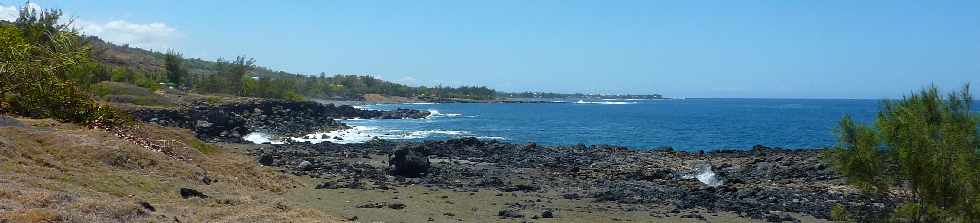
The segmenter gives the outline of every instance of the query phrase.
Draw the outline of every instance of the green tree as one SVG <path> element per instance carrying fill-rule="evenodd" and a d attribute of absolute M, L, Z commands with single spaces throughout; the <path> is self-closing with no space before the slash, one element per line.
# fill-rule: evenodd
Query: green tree
<path fill-rule="evenodd" d="M 252 71 L 257 67 L 254 64 L 255 60 L 244 56 L 238 56 L 235 60 L 229 62 L 219 59 L 216 66 L 217 74 L 225 79 L 226 89 L 224 92 L 227 93 L 242 96 L 246 95 L 243 78 L 249 78 L 248 73 Z"/>
<path fill-rule="evenodd" d="M 884 193 L 893 187 L 909 193 L 913 199 L 896 211 L 895 220 L 917 222 L 980 222 L 980 143 L 980 137 L 977 133 L 977 117 L 969 110 L 973 101 L 968 85 L 959 91 L 951 93 L 943 97 L 934 86 L 897 101 L 885 101 L 876 119 L 875 128 L 856 124 L 846 117 L 841 122 L 838 132 L 840 144 L 832 155 L 834 165 L 850 182 L 863 189 L 876 193 Z"/>
<path fill-rule="evenodd" d="M 165 55 L 165 66 L 167 74 L 167 78 L 168 82 L 173 84 L 178 87 L 183 86 L 187 86 L 190 84 L 187 78 L 187 72 L 183 65 L 183 59 L 181 54 L 173 50 L 169 50 Z"/>
<path fill-rule="evenodd" d="M 0 64 L 0 112 L 11 112 L 25 116 L 39 118 L 55 118 L 63 121 L 81 123 L 94 127 L 111 127 L 124 121 L 123 115 L 108 107 L 100 105 L 78 89 L 74 82 L 65 78 L 75 76 L 66 74 L 71 71 L 84 70 L 82 66 L 90 62 L 89 48 L 77 33 L 57 21 L 61 15 L 60 11 L 50 10 L 37 11 L 25 6 L 20 11 L 20 16 L 13 25 L 15 29 L 6 24 L 0 24 L 0 55 L 3 59 Z"/>

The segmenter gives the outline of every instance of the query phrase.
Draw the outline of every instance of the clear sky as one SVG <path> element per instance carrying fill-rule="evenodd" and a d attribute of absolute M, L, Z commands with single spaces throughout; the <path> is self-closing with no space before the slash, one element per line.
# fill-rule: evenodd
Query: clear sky
<path fill-rule="evenodd" d="M 33 1 L 44 8 L 60 8 L 76 19 L 83 31 L 115 42 L 156 49 L 176 48 L 188 57 L 216 58 L 246 55 L 256 58 L 259 64 L 274 69 L 309 74 L 321 73 L 368 74 L 411 85 L 484 85 L 504 91 L 545 91 L 599 93 L 659 93 L 675 97 L 869 98 L 897 97 L 933 82 L 946 90 L 969 82 L 980 86 L 980 1 L 646 1 L 501 1 L 180 1 L 148 0 L 56 1 Z M 12 5 L 24 5 L 22 1 L 0 0 L 0 19 Z"/>

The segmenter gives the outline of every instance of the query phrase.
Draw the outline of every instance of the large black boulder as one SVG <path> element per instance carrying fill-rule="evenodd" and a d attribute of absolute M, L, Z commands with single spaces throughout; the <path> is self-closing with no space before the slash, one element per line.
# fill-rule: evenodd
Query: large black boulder
<path fill-rule="evenodd" d="M 412 146 L 414 147 L 404 147 L 396 150 L 393 157 L 389 160 L 389 164 L 393 167 L 392 172 L 393 175 L 415 178 L 423 175 L 429 171 L 430 163 L 423 147 Z"/>

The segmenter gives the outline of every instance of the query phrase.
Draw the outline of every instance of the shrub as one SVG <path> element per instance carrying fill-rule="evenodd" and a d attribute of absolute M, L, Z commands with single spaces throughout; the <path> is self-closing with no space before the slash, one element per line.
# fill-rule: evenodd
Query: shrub
<path fill-rule="evenodd" d="M 844 206 L 840 204 L 837 204 L 832 207 L 831 212 L 831 219 L 829 220 L 836 221 L 851 221 L 850 217 L 848 212 Z"/>
<path fill-rule="evenodd" d="M 126 115 L 97 103 L 79 90 L 72 81 L 66 80 L 66 73 L 90 61 L 89 48 L 82 43 L 77 33 L 57 22 L 61 11 L 49 10 L 38 12 L 25 6 L 14 26 L 0 24 L 0 79 L 0 112 L 12 112 L 20 115 L 37 118 L 53 118 L 63 121 L 85 124 L 94 127 L 109 127 L 127 123 Z"/>
<path fill-rule="evenodd" d="M 974 222 L 980 221 L 977 195 L 980 191 L 980 137 L 977 133 L 977 116 L 969 110 L 973 101 L 967 85 L 961 90 L 942 97 L 936 87 L 931 87 L 897 101 L 886 101 L 877 116 L 874 128 L 853 123 L 849 118 L 845 117 L 838 128 L 839 144 L 831 156 L 835 167 L 852 184 L 872 193 L 886 193 L 890 186 L 896 185 L 889 180 L 894 179 L 907 187 L 900 188 L 913 194 L 911 202 L 896 209 L 895 218 L 901 220 L 919 221 Z"/>

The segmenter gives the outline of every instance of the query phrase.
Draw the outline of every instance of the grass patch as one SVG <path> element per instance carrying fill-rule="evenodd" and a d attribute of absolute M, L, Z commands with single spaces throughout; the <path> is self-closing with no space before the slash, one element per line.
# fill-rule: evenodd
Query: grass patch
<path fill-rule="evenodd" d="M 127 83 L 113 82 L 101 82 L 93 85 L 92 84 L 91 91 L 102 100 L 115 103 L 125 103 L 146 106 L 152 106 L 171 107 L 175 105 L 175 102 L 167 98 L 153 92 L 148 89 Z"/>
<path fill-rule="evenodd" d="M 187 141 L 190 146 L 195 149 L 202 153 L 207 155 L 216 153 L 218 150 L 216 147 L 210 144 L 205 143 L 197 139 L 188 139 Z"/>

